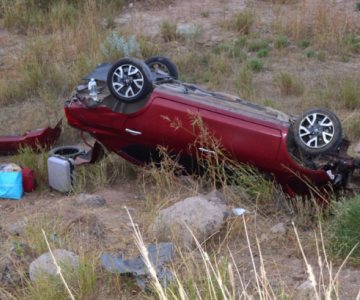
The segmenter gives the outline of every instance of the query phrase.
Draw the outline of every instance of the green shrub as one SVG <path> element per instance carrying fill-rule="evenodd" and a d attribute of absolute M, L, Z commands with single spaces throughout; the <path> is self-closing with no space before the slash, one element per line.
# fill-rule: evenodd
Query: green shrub
<path fill-rule="evenodd" d="M 304 49 L 308 48 L 310 45 L 311 44 L 309 40 L 306 39 L 299 41 L 298 45 L 300 45 L 298 46 Z"/>
<path fill-rule="evenodd" d="M 268 55 L 268 50 L 267 48 L 263 48 L 261 49 L 257 52 L 256 56 L 259 58 L 267 57 Z"/>
<path fill-rule="evenodd" d="M 263 62 L 259 60 L 253 59 L 248 62 L 248 66 L 252 71 L 259 72 L 262 70 L 263 66 Z"/>
<path fill-rule="evenodd" d="M 306 53 L 306 55 L 308 58 L 312 58 L 316 56 L 317 54 L 317 52 L 315 50 L 311 49 L 309 49 Z"/>
<path fill-rule="evenodd" d="M 353 199 L 349 199 L 342 203 L 336 203 L 334 206 L 334 213 L 335 215 L 333 219 L 330 223 L 328 232 L 329 238 L 329 248 L 333 256 L 341 258 L 345 258 L 355 246 L 357 248 L 352 252 L 351 257 L 356 258 L 360 258 L 360 229 L 360 195 L 356 195 Z"/>

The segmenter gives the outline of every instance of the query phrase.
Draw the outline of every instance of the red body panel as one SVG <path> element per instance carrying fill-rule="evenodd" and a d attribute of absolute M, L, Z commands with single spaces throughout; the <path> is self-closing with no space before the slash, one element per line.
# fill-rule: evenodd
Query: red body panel
<path fill-rule="evenodd" d="M 155 148 L 159 145 L 167 146 L 169 150 L 179 153 L 191 153 L 190 147 L 197 139 L 197 130 L 193 125 L 195 119 L 198 114 L 212 134 L 220 140 L 226 151 L 239 161 L 250 164 L 265 172 L 272 174 L 277 181 L 287 189 L 300 193 L 307 189 L 303 179 L 308 180 L 319 187 L 329 183 L 329 178 L 324 170 L 314 170 L 305 168 L 295 162 L 288 152 L 286 140 L 290 124 L 274 119 L 257 117 L 249 113 L 242 113 L 241 110 L 233 111 L 222 109 L 218 106 L 194 101 L 185 94 L 178 94 L 169 92 L 163 89 L 157 88 L 152 93 L 144 106 L 134 113 L 126 114 L 115 112 L 105 105 L 89 108 L 81 101 L 69 101 L 65 106 L 66 117 L 70 125 L 91 134 L 110 150 L 115 152 L 136 163 L 137 161 L 122 150 L 129 146 L 137 144 L 146 147 Z"/>
<path fill-rule="evenodd" d="M 49 127 L 35 130 L 34 131 L 30 131 L 21 136 L 0 136 L 0 154 L 8 155 L 9 154 L 15 153 L 22 147 L 29 147 L 34 150 L 38 150 L 40 146 L 40 148 L 48 148 L 52 146 L 59 137 L 61 132 L 61 121 L 53 128 Z"/>

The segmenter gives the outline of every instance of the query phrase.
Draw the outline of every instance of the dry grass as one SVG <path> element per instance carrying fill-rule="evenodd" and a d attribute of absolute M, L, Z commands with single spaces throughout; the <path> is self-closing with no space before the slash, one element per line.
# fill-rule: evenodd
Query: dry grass
<path fill-rule="evenodd" d="M 244 10 L 244 11 L 239 12 L 232 17 L 232 18 L 225 20 L 222 22 L 222 26 L 230 30 L 233 30 L 240 34 L 244 34 L 246 35 L 250 33 L 254 22 L 254 13 L 248 10 Z"/>
<path fill-rule="evenodd" d="M 133 227 L 135 243 L 139 249 L 144 260 L 149 269 L 153 289 L 160 299 L 230 299 L 251 299 L 255 298 L 264 299 L 286 299 L 291 296 L 281 289 L 281 282 L 273 283 L 269 277 L 266 263 L 263 257 L 260 239 L 250 232 L 249 223 L 245 217 L 241 217 L 242 221 L 242 228 L 246 242 L 246 247 L 250 261 L 249 265 L 252 273 L 250 281 L 248 275 L 241 272 L 232 252 L 229 247 L 224 251 L 216 253 L 207 251 L 193 235 L 196 247 L 192 253 L 178 252 L 178 258 L 173 264 L 172 270 L 175 281 L 167 287 L 161 285 L 154 269 L 150 262 L 143 238 L 139 229 L 128 212 Z M 305 265 L 308 280 L 313 288 L 304 292 L 298 292 L 297 297 L 313 297 L 317 299 L 340 299 L 339 288 L 339 275 L 347 260 L 345 259 L 339 268 L 335 271 L 325 250 L 321 226 L 318 233 L 314 237 L 318 259 L 318 265 L 314 266 L 310 264 L 297 229 L 294 225 L 294 234 L 297 244 Z M 313 267 L 318 267 L 319 271 L 315 272 Z"/>
<path fill-rule="evenodd" d="M 355 13 L 341 8 L 341 4 L 336 4 L 335 1 L 321 0 L 304 0 L 293 6 L 291 10 L 287 6 L 286 9 L 280 7 L 278 14 L 273 24 L 275 31 L 279 32 L 286 35 L 295 40 L 309 40 L 316 47 L 327 51 L 336 53 L 349 51 L 349 45 L 348 41 L 349 37 L 358 34 L 360 26 Z"/>
<path fill-rule="evenodd" d="M 274 80 L 275 85 L 277 86 L 280 91 L 281 95 L 286 96 L 293 95 L 297 96 L 302 95 L 304 91 L 304 87 L 302 82 L 289 73 L 281 72 Z"/>
<path fill-rule="evenodd" d="M 46 9 L 34 12 L 35 7 L 24 1 L 18 1 L 16 6 L 6 4 L 6 0 L 2 0 L 1 5 L 6 8 L 3 15 L 5 26 L 15 30 L 25 30 L 26 38 L 22 40 L 23 48 L 21 55 L 10 57 L 8 64 L 12 66 L 10 72 L 0 80 L 0 86 L 7 87 L 0 90 L 0 100 L 2 105 L 17 101 L 21 101 L 26 97 L 35 96 L 43 100 L 47 106 L 49 98 L 43 95 L 52 95 L 50 107 L 57 102 L 59 96 L 66 97 L 70 92 L 76 82 L 100 61 L 107 58 L 103 57 L 99 46 L 106 38 L 106 28 L 103 24 L 102 14 L 111 16 L 110 11 L 115 7 L 111 1 L 108 5 L 98 5 L 96 1 L 90 0 L 79 3 L 82 9 L 78 9 L 76 5 L 65 1 L 55 2 Z M 74 11 L 74 16 L 69 16 L 68 10 Z M 23 25 L 20 20 L 25 21 Z"/>
<path fill-rule="evenodd" d="M 177 23 L 176 23 L 172 21 L 163 21 L 161 24 L 161 28 L 160 26 L 161 32 L 162 37 L 166 43 L 177 39 Z"/>

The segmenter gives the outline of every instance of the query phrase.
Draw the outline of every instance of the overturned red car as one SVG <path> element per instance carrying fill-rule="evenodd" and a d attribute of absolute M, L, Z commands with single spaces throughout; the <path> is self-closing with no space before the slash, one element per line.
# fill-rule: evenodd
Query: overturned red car
<path fill-rule="evenodd" d="M 200 119 L 208 131 L 218 140 L 229 155 L 239 162 L 251 165 L 270 175 L 281 184 L 285 191 L 291 195 L 308 193 L 311 185 L 320 188 L 330 185 L 336 188 L 345 187 L 349 177 L 360 162 L 346 154 L 349 143 L 343 136 L 341 124 L 336 115 L 326 109 L 315 109 L 308 111 L 299 117 L 290 116 L 280 111 L 258 105 L 227 94 L 204 90 L 196 86 L 178 81 L 177 67 L 166 57 L 152 57 L 144 62 L 133 58 L 125 58 L 112 65 L 108 64 L 99 65 L 91 74 L 83 79 L 96 83 L 96 91 L 85 83 L 78 86 L 72 96 L 65 104 L 65 112 L 69 125 L 89 133 L 109 150 L 115 152 L 133 163 L 144 164 L 159 159 L 158 146 L 164 146 L 178 157 L 179 162 L 188 167 L 195 165 L 199 153 L 210 156 L 216 153 L 209 143 L 198 139 L 199 129 L 195 124 L 194 119 Z"/>

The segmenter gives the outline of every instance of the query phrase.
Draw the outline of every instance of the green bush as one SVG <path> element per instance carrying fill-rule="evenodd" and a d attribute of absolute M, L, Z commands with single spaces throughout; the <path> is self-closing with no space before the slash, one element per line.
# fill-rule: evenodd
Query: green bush
<path fill-rule="evenodd" d="M 257 52 L 256 56 L 259 58 L 267 57 L 268 55 L 268 50 L 267 48 L 263 48 L 261 49 Z"/>
<path fill-rule="evenodd" d="M 298 46 L 304 49 L 308 48 L 310 45 L 311 44 L 309 40 L 305 39 L 300 41 L 299 40 Z"/>
<path fill-rule="evenodd" d="M 306 53 L 306 55 L 308 58 L 312 58 L 316 56 L 317 54 L 317 52 L 315 50 L 311 49 L 309 49 Z"/>
<path fill-rule="evenodd" d="M 259 72 L 262 70 L 263 66 L 263 62 L 259 60 L 253 59 L 248 62 L 248 66 L 252 71 Z"/>
<path fill-rule="evenodd" d="M 335 215 L 332 221 L 330 222 L 328 230 L 329 240 L 329 246 L 330 251 L 333 256 L 341 258 L 345 258 L 349 254 L 351 250 L 355 247 L 354 251 L 352 252 L 351 257 L 356 258 L 360 258 L 360 229 L 360 195 L 356 195 L 354 198 L 350 199 L 345 202 L 341 203 L 336 203 L 334 206 L 334 213 Z"/>

